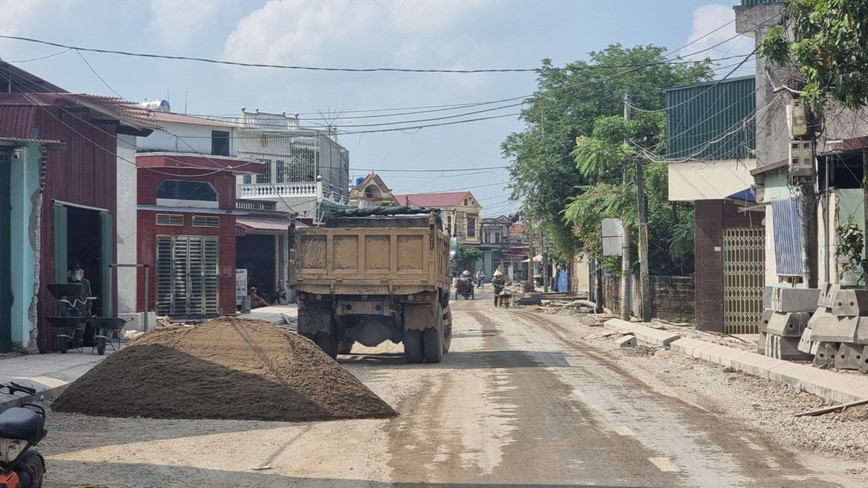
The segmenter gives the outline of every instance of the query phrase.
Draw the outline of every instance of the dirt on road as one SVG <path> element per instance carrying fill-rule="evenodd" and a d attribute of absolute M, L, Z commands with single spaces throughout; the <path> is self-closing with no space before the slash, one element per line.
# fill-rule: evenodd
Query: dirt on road
<path fill-rule="evenodd" d="M 51 407 L 57 411 L 111 417 L 142 417 L 168 419 L 221 419 L 287 421 L 329 420 L 355 418 L 385 418 L 397 415 L 393 409 L 357 379 L 324 353 L 308 339 L 291 334 L 265 321 L 221 318 L 193 327 L 181 326 L 155 331 L 141 336 L 117 353 L 112 355 L 71 385 Z"/>

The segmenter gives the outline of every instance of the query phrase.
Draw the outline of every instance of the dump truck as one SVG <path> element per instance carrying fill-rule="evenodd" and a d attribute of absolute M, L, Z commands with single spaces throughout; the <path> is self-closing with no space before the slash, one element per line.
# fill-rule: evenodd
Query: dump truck
<path fill-rule="evenodd" d="M 408 363 L 439 363 L 450 348 L 452 332 L 452 317 L 449 305 L 450 273 L 450 258 L 454 243 L 444 231 L 439 210 L 399 207 L 355 209 L 330 213 L 319 226 L 302 227 L 290 226 L 290 285 L 296 292 L 298 303 L 298 333 L 312 340 L 333 358 L 338 354 L 349 354 L 356 342 L 372 348 L 386 341 L 403 344 L 404 355 Z"/>

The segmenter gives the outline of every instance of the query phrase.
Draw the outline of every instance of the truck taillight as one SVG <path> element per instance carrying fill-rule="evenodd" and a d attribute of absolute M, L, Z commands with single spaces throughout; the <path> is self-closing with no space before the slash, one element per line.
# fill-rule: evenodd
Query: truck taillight
<path fill-rule="evenodd" d="M 300 293 L 298 294 L 298 298 L 301 302 L 302 301 L 306 300 L 307 296 L 305 293 Z"/>

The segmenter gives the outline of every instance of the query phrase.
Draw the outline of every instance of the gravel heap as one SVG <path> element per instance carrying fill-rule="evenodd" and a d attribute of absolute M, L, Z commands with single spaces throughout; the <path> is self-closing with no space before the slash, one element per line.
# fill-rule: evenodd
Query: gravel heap
<path fill-rule="evenodd" d="M 142 417 L 166 419 L 222 419 L 284 421 L 304 421 L 361 418 L 385 418 L 397 415 L 392 408 L 310 341 L 265 321 L 233 318 L 218 318 L 193 327 L 173 326 L 141 335 L 119 351 L 111 355 L 69 386 L 52 405 L 52 410 L 110 417 Z"/>

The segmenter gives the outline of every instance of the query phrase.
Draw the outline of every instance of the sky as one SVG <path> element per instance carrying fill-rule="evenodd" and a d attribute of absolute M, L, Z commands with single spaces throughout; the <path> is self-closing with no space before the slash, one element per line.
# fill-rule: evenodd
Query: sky
<path fill-rule="evenodd" d="M 735 34 L 733 6 L 737 1 L 715 3 L 701 0 L 41 0 L 0 0 L 0 35 L 21 37 L 76 47 L 264 64 L 361 69 L 380 67 L 424 70 L 537 69 L 546 58 L 556 66 L 586 58 L 588 53 L 618 42 L 626 47 L 651 44 L 674 50 L 691 43 L 677 54 L 697 59 L 746 55 L 753 50 L 752 40 Z M 0 38 L 0 58 L 72 92 L 117 96 L 133 101 L 169 99 L 173 112 L 212 115 L 238 115 L 241 107 L 275 113 L 299 113 L 304 126 L 333 125 L 340 131 L 339 142 L 349 150 L 351 180 L 375 169 L 396 194 L 469 189 L 484 207 L 484 216 L 514 213 L 521 203 L 509 201 L 507 162 L 499 147 L 509 134 L 525 127 L 515 114 L 521 109 L 505 103 L 458 108 L 463 105 L 528 96 L 536 90 L 536 75 L 531 71 L 492 73 L 438 73 L 326 71 L 262 68 L 85 52 L 19 40 Z M 752 61 L 735 75 L 753 74 Z M 409 127 L 450 123 L 418 129 Z"/>

